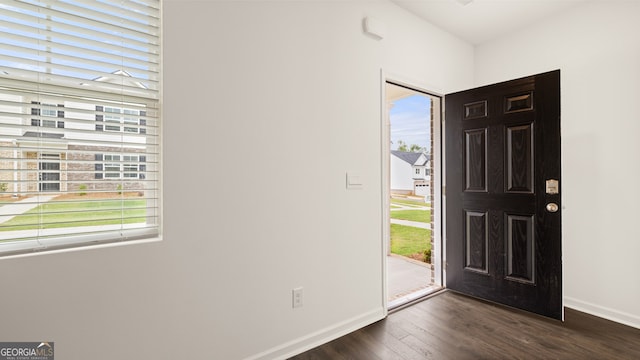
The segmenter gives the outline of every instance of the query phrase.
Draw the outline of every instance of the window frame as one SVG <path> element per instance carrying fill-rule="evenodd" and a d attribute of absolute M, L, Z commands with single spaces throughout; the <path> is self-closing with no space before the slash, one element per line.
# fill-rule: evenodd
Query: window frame
<path fill-rule="evenodd" d="M 14 173 L 13 180 L 7 175 L 0 182 L 9 181 L 18 195 L 30 196 L 40 205 L 40 194 L 48 195 L 49 183 L 58 183 L 56 193 L 71 194 L 78 188 L 100 193 L 106 191 L 100 184 L 118 185 L 117 194 L 124 196 L 143 196 L 143 214 L 133 218 L 142 218 L 143 226 L 128 227 L 123 214 L 114 229 L 87 230 L 76 228 L 58 235 L 42 229 L 27 237 L 6 238 L 14 230 L 0 232 L 0 258 L 35 255 L 53 251 L 109 244 L 131 244 L 139 240 L 147 241 L 161 239 L 161 141 L 160 86 L 161 0 L 140 0 L 133 2 L 110 1 L 90 3 L 79 0 L 60 2 L 47 0 L 3 2 L 3 7 L 17 29 L 10 25 L 0 29 L 0 40 L 8 44 L 10 49 L 25 49 L 21 58 L 0 48 L 0 100 L 10 108 L 22 108 L 0 122 L 0 128 L 14 138 L 12 147 L 6 146 L 0 149 L 16 155 L 0 155 L 5 159 L 0 166 L 0 175 Z M 106 104 L 121 104 L 121 115 L 99 120 L 97 108 Z M 67 107 L 68 103 L 52 103 L 41 99 L 78 99 L 87 104 L 95 100 L 93 109 Z M 47 153 L 60 150 L 57 166 L 47 165 Z M 9 93 L 30 94 L 22 100 L 7 100 L 1 97 Z M 97 157 L 99 152 L 119 155 L 108 157 L 98 164 Z M 114 172 L 117 166 L 118 178 L 106 178 L 108 172 Z M 38 218 L 46 216 L 48 210 L 40 210 Z M 95 33 L 104 36 L 107 41 L 94 38 Z M 124 110 L 130 105 L 141 106 L 137 109 Z M 60 29 L 66 29 L 53 36 L 47 35 Z M 84 50 L 92 54 L 83 59 Z M 72 229 L 67 224 L 61 223 L 64 229 Z M 103 176 L 92 176 L 99 171 Z M 77 176 L 70 181 L 69 174 Z M 29 190 L 35 184 L 37 190 Z M 142 45 L 129 46 L 135 42 Z M 72 52 L 63 53 L 62 48 Z"/>

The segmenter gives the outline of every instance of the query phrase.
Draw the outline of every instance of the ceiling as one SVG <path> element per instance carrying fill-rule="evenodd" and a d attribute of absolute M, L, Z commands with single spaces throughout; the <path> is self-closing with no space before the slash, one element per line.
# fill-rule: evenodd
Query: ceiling
<path fill-rule="evenodd" d="M 473 0 L 468 5 L 463 5 L 467 0 L 391 0 L 396 4 L 423 19 L 472 44 L 477 45 L 498 37 L 503 34 L 519 30 L 550 16 L 568 9 L 584 2 L 585 0 Z"/>

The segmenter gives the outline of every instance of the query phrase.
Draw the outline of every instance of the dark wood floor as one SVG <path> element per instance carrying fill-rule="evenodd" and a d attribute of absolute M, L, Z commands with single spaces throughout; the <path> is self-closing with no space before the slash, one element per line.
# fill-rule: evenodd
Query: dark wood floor
<path fill-rule="evenodd" d="M 296 360 L 311 359 L 360 359 L 364 360 L 389 359 L 606 359 L 640 359 L 640 330 L 566 308 L 564 323 L 477 300 L 451 292 L 443 293 L 393 313 L 381 321 L 292 358 Z"/>

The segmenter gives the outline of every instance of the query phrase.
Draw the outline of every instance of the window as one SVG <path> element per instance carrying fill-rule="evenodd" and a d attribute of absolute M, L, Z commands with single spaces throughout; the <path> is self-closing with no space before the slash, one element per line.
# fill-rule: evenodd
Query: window
<path fill-rule="evenodd" d="M 72 0 L 35 0 L 13 1 L 7 0 L 0 3 L 0 100 L 0 201 L 4 210 L 17 215 L 0 222 L 0 256 L 159 236 L 159 140 L 160 0 L 108 0 L 94 1 Z M 21 204 L 30 204 L 31 210 L 25 210 Z"/>
<path fill-rule="evenodd" d="M 418 168 L 415 169 L 415 174 L 418 175 L 420 175 L 420 169 Z"/>
<path fill-rule="evenodd" d="M 120 162 L 120 155 L 105 155 L 104 160 L 105 158 L 104 171 L 105 171 L 104 178 L 116 179 L 120 178 L 121 169 Z"/>
<path fill-rule="evenodd" d="M 32 106 L 31 111 L 31 115 L 40 115 L 44 117 L 64 118 L 64 111 L 56 109 L 59 107 L 64 107 L 64 105 L 57 105 L 45 104 L 40 108 L 40 102 L 35 101 L 31 101 Z M 49 119 L 31 118 L 31 126 L 38 126 L 53 128 L 64 128 L 64 121 L 60 121 Z"/>
<path fill-rule="evenodd" d="M 59 116 L 57 110 L 46 109 L 42 109 L 42 116 L 55 117 Z"/>
<path fill-rule="evenodd" d="M 123 131 L 127 133 L 144 133 L 139 126 L 144 121 L 140 118 L 141 114 L 141 111 L 133 109 L 125 109 L 110 107 L 103 107 L 105 114 L 103 115 L 99 115 L 99 120 L 105 122 L 104 131 L 120 132 Z"/>
<path fill-rule="evenodd" d="M 134 155 L 106 154 L 101 157 L 104 161 L 101 165 L 96 167 L 96 169 L 101 169 L 104 171 L 95 174 L 97 179 L 145 179 L 145 173 L 146 167 L 144 163 L 144 156 Z"/>

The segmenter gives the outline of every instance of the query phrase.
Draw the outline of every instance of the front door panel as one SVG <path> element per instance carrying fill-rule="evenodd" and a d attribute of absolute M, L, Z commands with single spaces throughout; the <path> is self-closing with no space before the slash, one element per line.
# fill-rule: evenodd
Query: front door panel
<path fill-rule="evenodd" d="M 546 204 L 560 205 L 560 194 L 545 192 L 548 179 L 560 180 L 560 72 L 556 71 L 447 95 L 445 128 L 446 144 L 446 237 L 446 287 L 462 293 L 560 319 L 562 315 L 561 266 L 561 211 L 549 212 Z"/>

